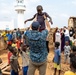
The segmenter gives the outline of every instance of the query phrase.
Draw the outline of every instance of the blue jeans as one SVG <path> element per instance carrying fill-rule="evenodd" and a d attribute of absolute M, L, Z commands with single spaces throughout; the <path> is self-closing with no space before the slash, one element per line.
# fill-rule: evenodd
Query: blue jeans
<path fill-rule="evenodd" d="M 26 66 L 22 68 L 23 70 L 23 75 L 27 75 L 28 67 L 29 66 Z"/>
<path fill-rule="evenodd" d="M 69 42 L 70 41 L 69 36 L 65 36 L 65 42 L 68 41 Z"/>
<path fill-rule="evenodd" d="M 16 72 L 13 70 L 11 70 L 11 75 L 18 75 L 18 72 Z"/>

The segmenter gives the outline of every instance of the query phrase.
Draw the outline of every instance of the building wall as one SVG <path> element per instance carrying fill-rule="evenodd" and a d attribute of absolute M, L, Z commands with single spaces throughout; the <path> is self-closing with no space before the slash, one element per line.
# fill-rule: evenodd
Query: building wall
<path fill-rule="evenodd" d="M 74 29 L 76 26 L 76 18 L 73 19 L 74 25 Z"/>
<path fill-rule="evenodd" d="M 68 20 L 68 25 L 69 29 L 71 26 L 72 28 L 74 24 L 73 23 L 73 19 L 72 18 Z"/>
<path fill-rule="evenodd" d="M 68 27 L 76 27 L 76 17 L 71 17 L 70 19 L 69 17 L 68 23 Z"/>

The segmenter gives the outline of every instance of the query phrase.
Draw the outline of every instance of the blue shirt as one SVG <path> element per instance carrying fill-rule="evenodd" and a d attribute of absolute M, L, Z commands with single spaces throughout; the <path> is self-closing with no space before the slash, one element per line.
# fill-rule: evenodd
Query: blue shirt
<path fill-rule="evenodd" d="M 56 51 L 55 49 L 54 61 L 56 63 L 58 63 L 60 60 L 61 51 L 58 49 Z"/>
<path fill-rule="evenodd" d="M 12 39 L 12 34 L 7 34 L 6 36 L 8 37 L 8 41 L 11 41 Z"/>
<path fill-rule="evenodd" d="M 30 50 L 30 59 L 34 62 L 38 63 L 46 61 L 48 53 L 47 51 L 46 42 L 46 38 L 48 34 L 48 31 L 47 30 L 43 30 L 42 32 L 30 30 L 31 31 L 27 30 L 29 31 L 26 31 L 25 35 L 27 36 L 29 44 Z"/>

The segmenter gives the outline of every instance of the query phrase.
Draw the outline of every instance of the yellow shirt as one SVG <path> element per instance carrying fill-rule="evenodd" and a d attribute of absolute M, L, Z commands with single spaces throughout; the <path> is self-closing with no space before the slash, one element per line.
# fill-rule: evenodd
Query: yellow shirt
<path fill-rule="evenodd" d="M 75 73 L 71 71 L 67 71 L 67 73 L 66 71 L 64 75 L 76 75 L 76 73 Z"/>
<path fill-rule="evenodd" d="M 14 44 L 13 42 L 12 47 L 15 47 L 17 50 L 17 44 Z"/>
<path fill-rule="evenodd" d="M 7 39 L 8 39 L 6 35 L 8 34 L 5 32 L 3 32 L 2 35 L 3 36 L 5 41 L 7 41 Z"/>
<path fill-rule="evenodd" d="M 6 33 L 4 32 L 3 31 L 2 36 L 6 36 Z"/>

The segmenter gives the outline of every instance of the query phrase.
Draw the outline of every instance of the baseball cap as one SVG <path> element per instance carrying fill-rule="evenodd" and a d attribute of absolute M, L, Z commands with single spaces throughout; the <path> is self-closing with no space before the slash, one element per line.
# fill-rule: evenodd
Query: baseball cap
<path fill-rule="evenodd" d="M 32 29 L 38 29 L 40 25 L 41 24 L 37 21 L 36 21 L 32 23 Z"/>

